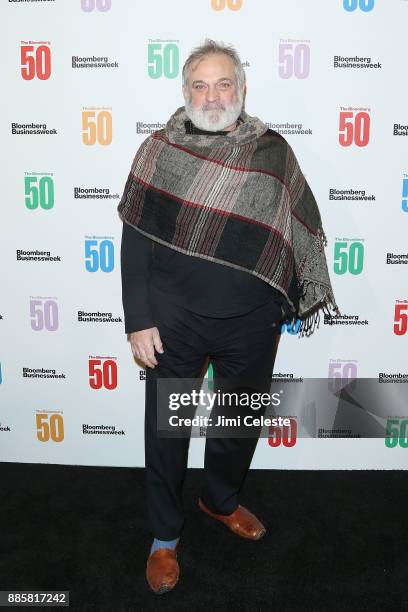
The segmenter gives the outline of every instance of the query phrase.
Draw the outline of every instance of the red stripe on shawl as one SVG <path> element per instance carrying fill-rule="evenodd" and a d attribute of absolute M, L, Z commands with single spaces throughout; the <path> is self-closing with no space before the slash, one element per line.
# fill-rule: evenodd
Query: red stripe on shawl
<path fill-rule="evenodd" d="M 266 170 L 245 168 L 236 166 L 225 165 L 223 162 L 212 159 L 194 152 L 189 149 L 178 144 L 172 143 L 169 141 L 167 137 L 163 137 L 155 131 L 151 136 L 156 139 L 165 142 L 169 145 L 179 149 L 195 157 L 220 165 L 242 172 L 255 172 L 276 178 L 287 190 L 290 195 L 289 189 L 285 182 L 277 175 Z M 292 213 L 302 225 L 304 225 L 308 231 L 314 235 L 316 235 L 316 231 L 309 227 L 293 210 Z M 189 205 L 196 206 L 192 203 L 188 202 Z M 248 218 L 235 215 L 239 218 Z M 266 227 L 270 227 L 265 224 L 259 223 L 261 225 L 265 225 Z"/>
<path fill-rule="evenodd" d="M 260 174 L 264 174 L 275 178 L 289 191 L 288 187 L 282 179 L 277 175 L 273 173 L 266 170 L 253 168 L 248 168 L 230 165 L 227 165 L 220 161 L 199 154 L 189 149 L 178 144 L 172 143 L 166 139 L 164 139 L 159 136 L 156 136 L 154 132 L 151 137 L 163 141 L 167 144 L 173 147 L 181 150 L 197 158 L 204 160 L 241 172 L 255 172 Z"/>
<path fill-rule="evenodd" d="M 274 227 L 262 222 L 248 218 L 248 217 L 231 212 L 221 210 L 214 208 L 210 209 L 220 215 L 235 218 L 267 229 L 275 234 L 277 234 L 282 238 L 283 242 L 291 246 L 285 239 L 283 235 Z M 174 195 L 159 188 L 157 188 L 134 176 L 133 175 L 133 180 L 144 186 L 145 188 L 150 189 L 167 197 L 174 200 L 192 207 L 203 209 L 207 207 L 201 204 L 197 204 Z"/>

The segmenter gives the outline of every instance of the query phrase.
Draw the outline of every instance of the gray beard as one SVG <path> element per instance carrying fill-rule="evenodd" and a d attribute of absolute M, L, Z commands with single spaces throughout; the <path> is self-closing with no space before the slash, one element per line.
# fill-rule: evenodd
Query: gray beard
<path fill-rule="evenodd" d="M 191 103 L 191 97 L 185 99 L 185 112 L 194 125 L 200 129 L 208 131 L 220 131 L 233 124 L 238 118 L 241 113 L 243 106 L 243 96 L 239 94 L 236 97 L 236 102 L 223 109 L 217 105 L 211 107 L 211 110 L 205 110 L 194 108 Z M 218 120 L 214 121 L 214 110 L 218 116 Z"/>

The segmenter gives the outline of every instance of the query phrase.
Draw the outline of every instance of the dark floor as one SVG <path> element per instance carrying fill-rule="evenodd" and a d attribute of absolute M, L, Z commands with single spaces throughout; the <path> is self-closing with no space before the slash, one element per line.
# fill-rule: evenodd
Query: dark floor
<path fill-rule="evenodd" d="M 181 570 L 180 581 L 174 591 L 158 596 L 150 591 L 145 580 L 145 564 L 151 541 L 147 526 L 143 469 L 2 463 L 0 467 L 1 485 L 0 521 L 0 590 L 70 590 L 70 610 L 121 611 L 168 610 L 252 611 L 275 610 L 280 612 L 335 611 L 408 611 L 408 474 L 404 471 L 286 471 L 250 470 L 240 502 L 258 516 L 268 528 L 268 534 L 259 542 L 244 541 L 196 508 L 201 469 L 189 469 L 185 485 L 186 523 L 178 555 Z"/>

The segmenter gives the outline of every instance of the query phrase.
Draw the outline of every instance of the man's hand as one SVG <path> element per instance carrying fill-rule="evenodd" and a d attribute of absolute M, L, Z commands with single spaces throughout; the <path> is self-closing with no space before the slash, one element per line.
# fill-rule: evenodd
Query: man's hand
<path fill-rule="evenodd" d="M 152 328 L 130 333 L 128 337 L 134 357 L 142 361 L 144 365 L 153 368 L 159 363 L 156 361 L 154 350 L 156 349 L 160 354 L 164 352 L 158 328 L 153 326 Z"/>

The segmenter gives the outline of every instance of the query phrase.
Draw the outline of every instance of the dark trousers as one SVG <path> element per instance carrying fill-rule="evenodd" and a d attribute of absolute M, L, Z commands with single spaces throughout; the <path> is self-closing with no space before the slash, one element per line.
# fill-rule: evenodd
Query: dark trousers
<path fill-rule="evenodd" d="M 217 380 L 241 377 L 246 379 L 257 378 L 257 390 L 269 392 L 279 337 L 279 324 L 282 318 L 281 306 L 272 301 L 244 315 L 227 318 L 215 318 L 198 315 L 168 301 L 152 292 L 152 308 L 163 345 L 164 353 L 154 352 L 159 365 L 154 368 L 146 367 L 145 440 L 145 456 L 148 512 L 151 530 L 154 537 L 163 540 L 172 540 L 180 535 L 185 519 L 183 510 L 182 491 L 188 461 L 189 437 L 171 438 L 161 437 L 157 431 L 157 377 L 203 379 L 210 359 L 213 367 L 214 390 L 219 388 Z M 204 468 L 201 497 L 209 509 L 220 514 L 231 514 L 237 507 L 239 493 L 249 469 L 259 437 L 249 437 L 232 438 L 206 437 Z M 215 410 L 223 410 L 215 405 L 210 416 L 215 416 Z M 257 410 L 257 416 L 265 412 L 265 408 Z"/>

